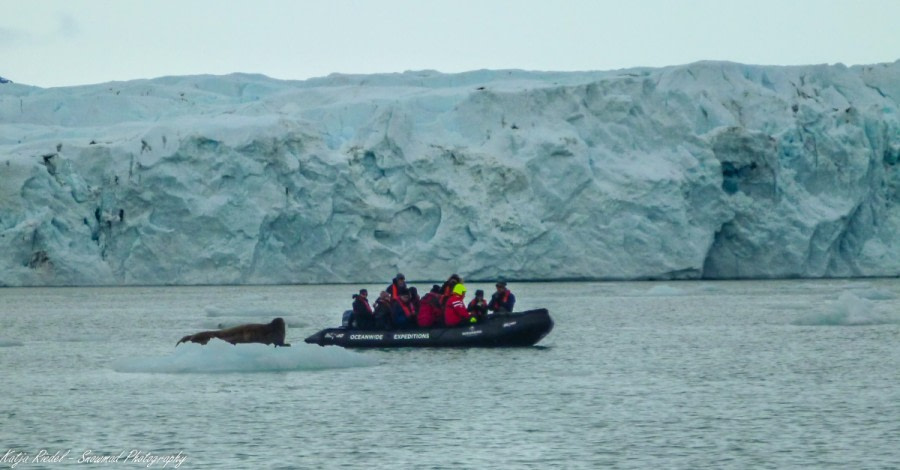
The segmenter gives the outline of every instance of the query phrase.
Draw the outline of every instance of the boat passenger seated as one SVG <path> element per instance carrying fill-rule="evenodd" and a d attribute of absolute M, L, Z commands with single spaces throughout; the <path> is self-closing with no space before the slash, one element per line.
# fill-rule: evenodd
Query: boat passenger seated
<path fill-rule="evenodd" d="M 465 324 L 469 323 L 470 317 L 465 305 L 464 300 L 466 289 L 462 283 L 459 283 L 454 286 L 453 291 L 448 301 L 444 310 L 444 320 L 447 327 L 457 326 L 465 322 Z"/>
<path fill-rule="evenodd" d="M 416 287 L 410 286 L 409 289 L 410 298 L 409 302 L 412 307 L 414 317 L 420 311 L 421 299 L 419 295 Z"/>
<path fill-rule="evenodd" d="M 495 284 L 497 289 L 488 305 L 489 310 L 495 313 L 512 313 L 516 301 L 515 297 L 507 287 L 505 282 L 502 281 Z"/>
<path fill-rule="evenodd" d="M 404 328 L 415 325 L 415 321 L 413 307 L 410 302 L 410 291 L 405 287 L 398 290 L 398 298 L 393 299 L 391 302 L 391 309 L 393 324 L 394 328 Z"/>
<path fill-rule="evenodd" d="M 479 289 L 475 291 L 475 296 L 467 306 L 467 310 L 471 316 L 475 317 L 480 322 L 485 320 L 488 312 L 488 304 L 484 297 L 484 291 Z"/>
<path fill-rule="evenodd" d="M 392 314 L 390 295 L 384 291 L 380 293 L 379 297 L 376 301 L 374 307 L 375 327 L 378 329 L 393 329 Z"/>
<path fill-rule="evenodd" d="M 431 291 L 425 294 L 421 299 L 419 311 L 416 318 L 418 326 L 423 328 L 427 328 L 440 325 L 443 314 L 440 300 L 441 286 L 434 284 Z"/>
<path fill-rule="evenodd" d="M 451 296 L 453 292 L 454 287 L 458 284 L 462 284 L 463 280 L 459 275 L 454 273 L 448 279 L 441 287 L 441 302 L 442 306 L 446 304 Z"/>
<path fill-rule="evenodd" d="M 399 273 L 392 279 L 392 283 L 386 287 L 385 291 L 390 295 L 391 299 L 395 299 L 399 297 L 400 291 L 407 289 L 405 274 Z"/>
<path fill-rule="evenodd" d="M 375 317 L 372 309 L 368 302 L 366 289 L 360 289 L 359 293 L 353 296 L 354 300 L 352 307 L 352 312 L 348 327 L 350 328 L 365 329 L 371 329 L 375 328 Z"/>

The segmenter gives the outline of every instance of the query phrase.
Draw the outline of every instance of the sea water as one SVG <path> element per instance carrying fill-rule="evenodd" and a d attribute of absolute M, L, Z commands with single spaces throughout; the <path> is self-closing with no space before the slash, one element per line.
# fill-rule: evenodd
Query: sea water
<path fill-rule="evenodd" d="M 361 286 L 210 287 L 0 289 L 0 468 L 456 468 L 738 468 L 898 468 L 900 464 L 900 281 L 886 280 L 825 281 L 511 284 L 521 309 L 548 307 L 555 321 L 555 330 L 536 347 L 509 349 L 409 349 L 356 351 L 303 344 L 303 339 L 317 330 L 338 324 L 356 289 Z M 175 343 L 185 334 L 239 324 L 268 322 L 276 316 L 287 320 L 289 348 L 226 344 L 214 339 L 208 346 Z"/>

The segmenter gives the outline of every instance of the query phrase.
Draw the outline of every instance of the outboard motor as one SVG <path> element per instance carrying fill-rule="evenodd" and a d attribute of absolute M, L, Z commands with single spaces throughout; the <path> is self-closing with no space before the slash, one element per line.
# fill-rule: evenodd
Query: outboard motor
<path fill-rule="evenodd" d="M 342 328 L 348 328 L 350 327 L 350 323 L 353 311 L 351 310 L 347 310 L 343 312 L 342 319 Z"/>

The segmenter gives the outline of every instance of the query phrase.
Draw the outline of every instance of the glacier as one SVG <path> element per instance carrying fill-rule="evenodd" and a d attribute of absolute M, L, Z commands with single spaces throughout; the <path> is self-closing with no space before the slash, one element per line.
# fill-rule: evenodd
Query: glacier
<path fill-rule="evenodd" d="M 455 272 L 474 280 L 758 279 L 767 278 L 900 276 L 900 63 L 868 65 L 760 66 L 721 62 L 595 72 L 544 72 L 485 70 L 454 74 L 425 71 L 370 75 L 335 75 L 300 81 L 280 81 L 260 75 L 186 76 L 45 89 L 14 83 L 0 84 L 0 286 L 349 283 L 384 281 L 399 271 L 411 279 L 436 280 Z"/>

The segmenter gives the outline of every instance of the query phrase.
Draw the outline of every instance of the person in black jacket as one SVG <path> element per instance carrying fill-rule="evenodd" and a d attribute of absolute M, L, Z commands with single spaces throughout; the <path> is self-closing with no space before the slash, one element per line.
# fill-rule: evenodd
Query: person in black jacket
<path fill-rule="evenodd" d="M 458 284 L 463 282 L 462 278 L 458 274 L 454 273 L 444 283 L 441 287 L 441 305 L 444 306 L 453 292 L 454 287 Z"/>
<path fill-rule="evenodd" d="M 384 291 L 380 293 L 379 298 L 375 303 L 374 307 L 375 325 L 377 329 L 393 329 L 391 298 L 389 293 Z"/>
<path fill-rule="evenodd" d="M 478 323 L 485 320 L 488 312 L 488 304 L 484 297 L 484 291 L 479 289 L 475 291 L 475 296 L 470 302 L 467 307 L 469 314 L 477 319 Z"/>
<path fill-rule="evenodd" d="M 352 314 L 349 326 L 350 328 L 367 329 L 373 329 L 375 326 L 375 318 L 372 308 L 369 304 L 367 297 L 367 289 L 360 289 L 359 293 L 353 296 L 354 300 L 352 308 Z"/>
<path fill-rule="evenodd" d="M 407 289 L 406 280 L 404 274 L 398 273 L 392 280 L 392 282 L 385 290 L 390 296 L 391 299 L 396 299 L 400 296 L 400 291 Z"/>

